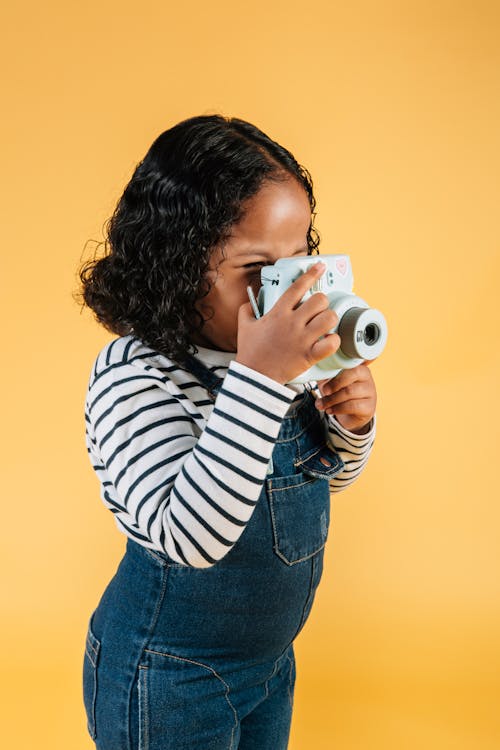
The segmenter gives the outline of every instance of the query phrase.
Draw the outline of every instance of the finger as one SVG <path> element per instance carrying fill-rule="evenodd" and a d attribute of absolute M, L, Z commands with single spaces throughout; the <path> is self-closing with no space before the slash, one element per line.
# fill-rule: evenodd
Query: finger
<path fill-rule="evenodd" d="M 333 331 L 338 320 L 338 318 L 334 311 L 327 309 L 322 310 L 316 314 L 304 324 L 306 328 L 307 334 L 317 340 L 322 336 L 326 335 Z"/>
<path fill-rule="evenodd" d="M 323 292 L 317 292 L 312 294 L 302 303 L 295 308 L 297 317 L 304 319 L 304 324 L 318 313 L 329 308 L 329 299 Z"/>
<path fill-rule="evenodd" d="M 311 364 L 315 364 L 323 359 L 330 356 L 336 352 L 340 345 L 340 337 L 335 333 L 331 334 L 328 334 L 316 341 L 311 348 L 311 352 L 312 360 Z"/>
<path fill-rule="evenodd" d="M 359 417 L 364 417 L 371 418 L 373 411 L 373 406 L 370 399 L 356 399 L 354 400 L 345 401 L 332 407 L 327 407 L 324 411 L 328 414 L 344 414 Z"/>
<path fill-rule="evenodd" d="M 372 380 L 373 378 L 368 368 L 363 367 L 367 363 L 364 362 L 354 368 L 347 368 L 341 371 L 334 377 L 316 381 L 322 392 L 326 392 L 325 388 L 329 393 L 339 389 L 350 382 L 353 382 L 357 380 Z M 375 360 L 369 360 L 368 363 Z"/>
<path fill-rule="evenodd" d="M 316 261 L 312 260 L 309 268 L 297 278 L 278 300 L 275 305 L 275 307 L 279 305 L 285 307 L 294 309 L 299 304 L 306 293 L 320 277 L 326 269 L 326 264 L 320 261 Z"/>
<path fill-rule="evenodd" d="M 367 398 L 371 397 L 371 393 L 362 383 L 356 382 L 332 394 L 323 396 L 321 400 L 321 404 L 325 409 L 332 406 L 342 403 L 346 401 Z"/>
<path fill-rule="evenodd" d="M 322 293 L 314 293 L 293 312 L 296 316 L 295 320 L 301 325 L 308 326 L 313 322 L 317 323 L 316 318 L 321 315 L 321 319 L 327 326 L 322 333 L 333 332 L 337 328 L 339 320 L 337 313 L 330 307 L 328 297 Z"/>
<path fill-rule="evenodd" d="M 358 381 L 367 382 L 373 380 L 369 369 L 359 365 L 358 367 L 343 370 L 336 376 L 325 383 L 325 385 L 320 389 L 323 395 L 328 395 L 334 393 L 351 384 Z"/>

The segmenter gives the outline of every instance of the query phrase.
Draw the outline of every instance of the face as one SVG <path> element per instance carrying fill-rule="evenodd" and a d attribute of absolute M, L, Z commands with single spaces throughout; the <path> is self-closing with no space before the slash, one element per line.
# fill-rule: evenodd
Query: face
<path fill-rule="evenodd" d="M 273 264 L 280 258 L 296 255 L 308 255 L 307 236 L 311 220 L 311 212 L 307 194 L 298 181 L 291 177 L 283 182 L 266 182 L 255 196 L 245 201 L 243 218 L 232 227 L 230 236 L 223 248 L 216 248 L 212 255 L 207 276 L 212 286 L 208 294 L 198 302 L 197 307 L 205 321 L 201 334 L 193 338 L 194 342 L 204 347 L 232 352 L 237 351 L 237 323 L 239 306 L 249 301 L 246 287 L 250 284 L 256 296 L 260 287 L 260 271 L 262 266 Z"/>

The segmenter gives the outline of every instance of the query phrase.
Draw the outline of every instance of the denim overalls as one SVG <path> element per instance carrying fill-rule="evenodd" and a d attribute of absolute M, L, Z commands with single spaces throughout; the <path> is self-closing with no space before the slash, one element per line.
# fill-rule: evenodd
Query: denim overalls
<path fill-rule="evenodd" d="M 145 548 L 128 537 L 124 556 L 89 621 L 83 668 L 83 691 L 89 731 L 99 750 L 285 750 L 288 743 L 295 677 L 293 642 L 307 619 L 322 572 L 323 552 L 329 525 L 329 480 L 345 467 L 340 457 L 327 446 L 324 422 L 308 389 L 301 400 L 294 402 L 284 418 L 272 457 L 272 472 L 268 474 L 253 515 L 237 543 L 225 557 L 210 568 L 196 569 L 173 562 L 165 554 Z M 214 400 L 223 381 L 192 356 L 187 365 Z"/>

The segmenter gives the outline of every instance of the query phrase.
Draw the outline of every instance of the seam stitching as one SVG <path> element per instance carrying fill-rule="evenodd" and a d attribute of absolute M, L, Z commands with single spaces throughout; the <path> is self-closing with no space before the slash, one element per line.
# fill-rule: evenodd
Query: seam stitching
<path fill-rule="evenodd" d="M 238 723 L 238 714 L 229 697 L 230 691 L 230 687 L 222 677 L 209 665 L 193 660 L 184 657 L 180 657 L 166 652 L 162 652 L 150 649 L 143 649 L 147 653 L 154 654 L 174 659 L 178 661 L 192 664 L 203 668 L 209 671 L 223 684 L 225 689 L 224 696 L 233 713 L 235 722 L 231 732 L 231 746 L 230 750 L 232 750 L 234 741 L 234 733 Z"/>
<path fill-rule="evenodd" d="M 97 657 L 99 649 L 99 647 L 98 646 L 93 644 L 92 639 L 91 641 L 90 636 L 87 637 L 86 645 L 88 645 Z M 98 640 L 96 639 L 95 639 L 96 641 Z"/>
<path fill-rule="evenodd" d="M 290 705 L 293 710 L 293 701 L 292 684 L 293 668 L 293 664 L 292 659 L 291 659 L 289 654 L 287 654 L 287 658 L 290 665 L 290 668 L 288 684 L 288 692 L 290 704 Z"/>
<path fill-rule="evenodd" d="M 88 657 L 93 667 L 96 668 L 97 664 L 97 659 L 94 659 L 93 655 L 89 652 L 87 648 L 85 650 Z"/>
<path fill-rule="evenodd" d="M 139 750 L 148 750 L 149 746 L 149 726 L 148 722 L 149 708 L 149 699 L 147 687 L 147 673 L 148 667 L 139 665 L 139 678 L 138 684 L 139 712 Z"/>
<path fill-rule="evenodd" d="M 315 477 L 311 478 L 299 483 L 286 486 L 282 487 L 272 488 L 271 492 L 279 492 L 304 486 L 314 481 Z M 291 475 L 294 476 L 296 475 Z"/>

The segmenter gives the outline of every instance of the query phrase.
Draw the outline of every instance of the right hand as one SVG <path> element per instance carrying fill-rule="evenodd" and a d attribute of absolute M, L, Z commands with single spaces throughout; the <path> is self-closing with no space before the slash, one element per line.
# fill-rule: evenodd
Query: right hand
<path fill-rule="evenodd" d="M 259 319 L 255 318 L 250 303 L 245 303 L 240 307 L 238 316 L 237 361 L 267 376 L 280 383 L 285 384 L 321 360 L 335 353 L 340 345 L 340 337 L 335 333 L 331 334 L 327 333 L 338 324 L 338 316 L 329 307 L 328 297 L 320 292 L 312 294 L 304 303 L 300 304 L 305 294 L 325 271 L 326 267 L 324 263 L 315 263 L 297 279 L 284 293 L 267 313 Z"/>

